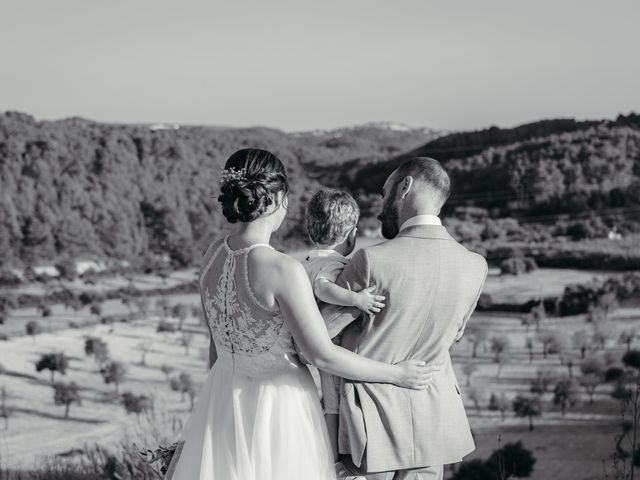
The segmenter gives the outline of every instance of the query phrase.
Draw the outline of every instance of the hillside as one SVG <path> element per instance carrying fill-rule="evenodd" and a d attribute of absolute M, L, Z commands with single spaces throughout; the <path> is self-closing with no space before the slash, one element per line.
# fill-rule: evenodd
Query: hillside
<path fill-rule="evenodd" d="M 640 116 L 632 114 L 628 116 L 620 116 L 614 121 L 577 121 L 570 119 L 546 120 L 509 129 L 491 128 L 479 131 L 463 132 L 439 137 L 414 150 L 377 163 L 370 163 L 363 159 L 355 159 L 343 165 L 341 171 L 316 164 L 314 175 L 323 178 L 326 182 L 364 194 L 378 194 L 387 175 L 405 160 L 415 155 L 430 156 L 442 161 L 454 180 L 454 194 L 449 202 L 449 212 L 457 206 L 478 206 L 490 209 L 495 217 L 514 216 L 534 218 L 561 213 L 586 213 L 590 210 L 598 212 L 618 213 L 637 218 L 640 201 Z"/>
<path fill-rule="evenodd" d="M 162 127 L 158 126 L 103 124 L 78 118 L 56 121 L 39 121 L 28 115 L 15 112 L 0 114 L 0 266 L 56 260 L 66 256 L 92 256 L 123 259 L 144 263 L 150 255 L 167 253 L 177 266 L 186 265 L 199 257 L 208 244 L 226 225 L 217 202 L 218 175 L 227 157 L 236 149 L 249 146 L 265 148 L 277 154 L 285 163 L 291 182 L 290 216 L 275 240 L 279 244 L 302 242 L 304 237 L 300 230 L 302 210 L 308 194 L 320 186 L 307 175 L 307 163 L 336 165 L 358 156 L 387 152 L 383 157 L 413 148 L 434 136 L 430 130 L 412 129 L 396 131 L 384 125 L 372 125 L 320 132 L 286 133 L 275 129 L 259 128 Z"/>

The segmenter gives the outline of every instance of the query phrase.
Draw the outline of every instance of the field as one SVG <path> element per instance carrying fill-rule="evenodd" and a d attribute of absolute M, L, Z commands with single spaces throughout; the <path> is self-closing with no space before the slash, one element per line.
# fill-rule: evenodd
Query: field
<path fill-rule="evenodd" d="M 128 415 L 116 397 L 114 385 L 104 383 L 94 359 L 84 354 L 85 335 L 99 336 L 107 343 L 111 357 L 128 365 L 127 376 L 119 387 L 119 394 L 127 391 L 153 396 L 160 430 L 171 439 L 189 412 L 189 399 L 170 389 L 167 379 L 160 368 L 164 363 L 175 367 L 174 375 L 182 371 L 190 373 L 198 389 L 206 375 L 208 336 L 200 319 L 191 313 L 184 322 L 183 330 L 194 334 L 188 355 L 181 344 L 182 332 L 155 332 L 162 314 L 153 308 L 147 316 L 134 315 L 130 321 L 103 325 L 85 309 L 76 313 L 55 305 L 51 319 L 43 319 L 45 331 L 34 338 L 24 335 L 24 322 L 41 316 L 35 309 L 15 310 L 6 324 L 0 327 L 0 333 L 8 333 L 11 338 L 1 343 L 0 362 L 4 368 L 0 381 L 7 389 L 7 403 L 13 410 L 6 430 L 0 422 L 0 468 L 29 469 L 44 455 L 67 452 L 93 442 L 114 447 L 126 433 L 140 427 L 135 415 Z M 523 326 L 518 315 L 485 312 L 474 314 L 469 323 L 467 336 L 453 347 L 452 354 L 463 396 L 476 439 L 477 449 L 469 458 L 487 458 L 498 446 L 498 437 L 504 443 L 519 440 L 538 458 L 531 479 L 585 480 L 603 478 L 602 461 L 613 453 L 619 415 L 618 401 L 610 397 L 611 385 L 598 386 L 592 405 L 582 389 L 579 403 L 569 408 L 565 416 L 552 401 L 555 382 L 569 374 L 568 361 L 574 361 L 573 376 L 580 377 L 580 353 L 570 342 L 574 332 L 585 329 L 591 335 L 595 326 L 586 323 L 584 316 L 549 318 L 540 323 L 540 331 L 553 331 L 565 341 L 563 355 L 551 354 L 543 359 L 541 343 L 536 341 L 535 326 Z M 485 290 L 500 302 L 521 301 L 542 289 L 545 295 L 561 293 L 566 283 L 587 281 L 595 275 L 591 272 L 564 270 L 541 270 L 521 277 L 489 276 Z M 547 392 L 543 394 L 543 414 L 534 419 L 535 430 L 529 432 L 527 418 L 516 418 L 509 407 L 503 421 L 500 412 L 487 409 L 490 394 L 504 393 L 509 402 L 518 394 L 529 395 L 531 383 L 541 369 L 549 372 L 553 380 Z M 62 351 L 71 359 L 66 375 L 56 374 L 56 380 L 73 380 L 81 386 L 82 404 L 70 406 L 69 418 L 64 419 L 64 406 L 54 405 L 49 371 L 36 372 L 34 364 L 41 354 Z M 619 360 L 627 347 L 618 342 L 619 330 L 640 324 L 640 308 L 627 306 L 612 313 L 606 327 L 609 333 L 603 349 L 587 354 L 602 356 L 606 352 Z M 492 337 L 505 337 L 509 344 L 497 364 L 490 346 Z M 200 305 L 198 295 L 165 295 L 170 304 Z M 103 303 L 103 314 L 125 314 L 129 309 L 116 299 Z M 472 330 L 484 330 L 487 338 L 477 348 L 477 357 L 472 359 L 472 344 L 469 340 Z M 145 365 L 141 364 L 140 342 L 151 342 Z M 141 276 L 136 283 L 154 285 L 160 280 Z M 525 346 L 528 336 L 534 339 L 533 360 Z M 476 365 L 468 384 L 464 366 L 471 363 Z M 183 272 L 177 279 L 192 279 L 193 272 Z M 79 328 L 68 328 L 68 321 L 77 322 Z M 169 317 L 167 321 L 177 324 L 177 319 Z M 110 286 L 120 283 L 112 279 Z"/>

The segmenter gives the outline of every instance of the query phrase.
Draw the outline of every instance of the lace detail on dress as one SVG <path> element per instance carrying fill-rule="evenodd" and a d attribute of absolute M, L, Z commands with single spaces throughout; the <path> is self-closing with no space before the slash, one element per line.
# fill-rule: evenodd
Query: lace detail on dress
<path fill-rule="evenodd" d="M 278 308 L 268 309 L 257 300 L 250 289 L 247 275 L 246 256 L 251 247 L 236 251 L 230 250 L 225 241 L 227 253 L 213 293 L 205 278 L 219 256 L 220 248 L 214 254 L 203 271 L 200 283 L 206 317 L 216 343 L 229 352 L 254 356 L 266 352 L 276 345 L 279 353 L 294 352 L 291 334 L 287 330 L 282 328 L 284 323 Z M 241 273 L 245 280 L 242 284 L 244 288 L 245 299 L 240 298 L 236 280 L 238 274 L 236 266 L 236 256 L 240 252 L 246 257 L 240 260 L 244 267 Z M 252 312 L 251 303 L 255 303 L 261 310 Z"/>
<path fill-rule="evenodd" d="M 245 286 L 247 293 L 250 298 L 257 306 L 261 308 L 267 312 L 274 313 L 280 311 L 277 305 L 272 308 L 267 307 L 256 298 L 252 290 L 249 282 L 248 265 L 248 255 L 244 255 L 243 266 L 243 275 L 245 282 Z"/>

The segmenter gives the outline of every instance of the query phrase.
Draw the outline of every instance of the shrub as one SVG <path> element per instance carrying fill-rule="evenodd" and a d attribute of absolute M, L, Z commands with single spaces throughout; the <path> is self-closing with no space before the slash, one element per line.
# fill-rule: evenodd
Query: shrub
<path fill-rule="evenodd" d="M 136 395 L 130 392 L 126 392 L 122 395 L 123 405 L 128 415 L 130 413 L 135 413 L 138 419 L 141 413 L 145 412 L 153 408 L 153 404 L 151 398 L 145 395 Z"/>
<path fill-rule="evenodd" d="M 640 351 L 636 350 L 631 350 L 626 352 L 622 358 L 622 360 L 625 366 L 636 369 L 636 370 L 640 370 Z"/>
<path fill-rule="evenodd" d="M 81 405 L 81 398 L 80 398 L 78 385 L 73 381 L 69 383 L 57 382 L 53 385 L 54 389 L 54 401 L 56 405 L 65 405 L 65 413 L 64 417 L 68 418 L 69 409 L 71 404 L 74 403 Z"/>
<path fill-rule="evenodd" d="M 126 376 L 127 370 L 126 365 L 121 362 L 115 361 L 111 361 L 102 367 L 100 371 L 106 384 L 113 383 L 115 387 L 115 392 L 118 393 L 119 388 L 119 384 L 123 382 Z"/>
<path fill-rule="evenodd" d="M 35 342 L 35 338 L 37 334 L 42 333 L 43 330 L 40 324 L 36 321 L 33 320 L 28 322 L 25 326 L 25 328 L 26 334 L 31 335 L 34 342 Z"/>
<path fill-rule="evenodd" d="M 474 459 L 468 461 L 462 462 L 455 474 L 451 478 L 451 480 L 487 480 L 497 478 L 497 472 L 493 467 L 488 465 L 482 459 Z"/>
<path fill-rule="evenodd" d="M 531 451 L 523 447 L 522 442 L 519 441 L 515 443 L 508 443 L 500 449 L 493 452 L 485 464 L 495 472 L 500 472 L 502 478 L 510 478 L 513 476 L 521 478 L 528 477 L 533 471 L 536 460 Z M 489 478 L 498 478 L 494 476 Z"/>
<path fill-rule="evenodd" d="M 0 287 L 15 287 L 21 284 L 22 280 L 20 276 L 10 270 L 2 269 L 0 272 Z"/>
<path fill-rule="evenodd" d="M 530 419 L 529 420 L 529 429 L 530 431 L 534 430 L 533 417 L 541 415 L 542 407 L 540 398 L 536 396 L 532 397 L 527 397 L 518 395 L 513 402 L 513 409 L 516 416 Z"/>
<path fill-rule="evenodd" d="M 157 331 L 158 333 L 163 332 L 167 332 L 172 333 L 176 331 L 176 326 L 173 324 L 169 322 L 161 319 L 157 326 Z"/>
<path fill-rule="evenodd" d="M 54 375 L 56 371 L 60 372 L 62 374 L 66 374 L 66 370 L 68 367 L 68 360 L 64 353 L 54 353 L 50 354 L 46 354 L 42 355 L 40 359 L 36 363 L 36 371 L 39 372 L 46 369 L 50 370 L 51 374 L 51 382 L 53 383 L 54 379 Z"/>

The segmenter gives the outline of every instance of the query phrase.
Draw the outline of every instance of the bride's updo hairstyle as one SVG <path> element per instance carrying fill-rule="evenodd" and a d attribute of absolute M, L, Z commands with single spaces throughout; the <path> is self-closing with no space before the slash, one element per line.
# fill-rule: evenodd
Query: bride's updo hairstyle
<path fill-rule="evenodd" d="M 223 214 L 230 223 L 243 222 L 250 222 L 262 216 L 275 201 L 276 194 L 282 191 L 286 195 L 289 189 L 286 173 L 282 162 L 273 154 L 265 150 L 253 148 L 245 148 L 237 151 L 231 155 L 225 164 L 225 168 L 220 178 L 221 190 L 218 200 L 222 206 Z"/>

